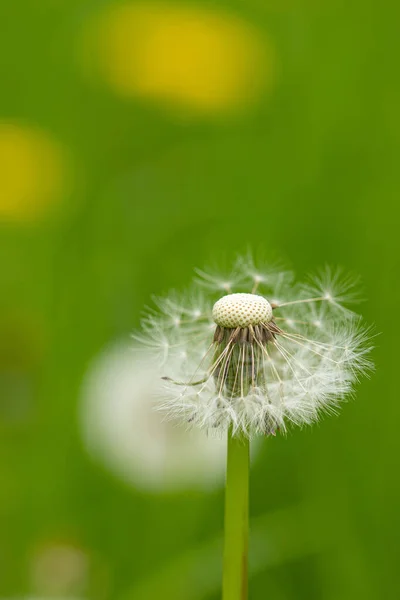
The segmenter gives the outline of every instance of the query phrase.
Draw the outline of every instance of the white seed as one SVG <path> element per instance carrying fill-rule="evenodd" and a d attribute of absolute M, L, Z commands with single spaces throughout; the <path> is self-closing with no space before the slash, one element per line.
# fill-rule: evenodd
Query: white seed
<path fill-rule="evenodd" d="M 247 293 L 237 293 L 224 296 L 215 303 L 213 309 L 213 319 L 216 324 L 222 327 L 229 328 L 234 328 L 239 327 L 244 328 L 250 325 L 256 325 L 271 321 L 273 312 L 271 305 L 266 299 L 259 295 Z"/>

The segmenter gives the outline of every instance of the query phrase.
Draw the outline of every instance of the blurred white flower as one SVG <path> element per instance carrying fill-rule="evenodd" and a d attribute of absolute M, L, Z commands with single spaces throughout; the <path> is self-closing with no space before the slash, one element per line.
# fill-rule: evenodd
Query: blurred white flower
<path fill-rule="evenodd" d="M 144 356 L 127 342 L 119 342 L 107 349 L 96 358 L 87 373 L 83 385 L 80 417 L 83 439 L 90 454 L 116 474 L 135 487 L 155 491 L 210 487 L 223 484 L 226 452 L 224 441 L 214 435 L 204 443 L 206 433 L 199 431 L 187 431 L 166 420 L 154 407 L 155 394 L 161 381 L 160 365 L 151 358 Z M 153 331 L 155 340 L 158 334 Z"/>
<path fill-rule="evenodd" d="M 367 356 L 371 349 L 369 329 L 364 327 L 359 317 L 345 307 L 346 302 L 355 300 L 355 280 L 328 269 L 307 284 L 295 284 L 293 274 L 278 268 L 257 269 L 251 259 L 239 259 L 231 272 L 222 276 L 197 271 L 200 277 L 186 297 L 179 298 L 176 294 L 157 301 L 159 311 L 150 311 L 143 321 L 143 333 L 137 336 L 155 362 L 163 365 L 164 382 L 157 387 L 162 401 L 159 407 L 171 418 L 209 430 L 232 428 L 234 433 L 249 435 L 256 433 L 273 434 L 278 430 L 285 430 L 289 423 L 301 425 L 315 421 L 323 410 L 334 411 L 340 401 L 351 392 L 360 374 L 368 373 L 372 366 Z"/>

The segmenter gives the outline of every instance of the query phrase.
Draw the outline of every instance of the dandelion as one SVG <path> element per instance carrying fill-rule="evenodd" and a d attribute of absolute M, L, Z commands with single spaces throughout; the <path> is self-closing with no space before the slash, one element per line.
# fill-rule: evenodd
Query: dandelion
<path fill-rule="evenodd" d="M 160 392 L 160 409 L 172 418 L 179 418 L 190 427 L 196 425 L 208 430 L 232 430 L 233 434 L 253 435 L 259 433 L 270 435 L 287 429 L 288 424 L 305 425 L 317 420 L 324 410 L 335 411 L 340 401 L 351 392 L 360 375 L 370 370 L 369 331 L 355 314 L 345 307 L 345 302 L 356 300 L 353 280 L 329 269 L 304 285 L 294 283 L 292 273 L 273 270 L 258 271 L 242 260 L 230 275 L 221 278 L 201 272 L 195 288 L 182 299 L 175 295 L 156 301 L 161 312 L 149 312 L 143 323 L 143 332 L 139 337 L 162 363 L 165 374 Z M 201 291 L 201 286 L 207 290 L 208 297 Z"/>
<path fill-rule="evenodd" d="M 192 289 L 180 299 L 176 294 L 156 301 L 159 311 L 149 311 L 143 322 L 143 332 L 139 337 L 163 364 L 165 374 L 160 385 L 160 408 L 168 418 L 179 419 L 188 426 L 197 426 L 207 431 L 228 431 L 228 451 L 225 526 L 225 553 L 223 595 L 224 600 L 244 599 L 246 562 L 244 558 L 247 534 L 248 487 L 248 466 L 249 438 L 256 434 L 275 435 L 286 430 L 290 425 L 305 425 L 317 420 L 323 411 L 336 412 L 339 403 L 352 392 L 360 376 L 371 371 L 370 350 L 370 331 L 346 304 L 357 300 L 357 280 L 327 268 L 306 284 L 296 283 L 292 273 L 278 268 L 258 269 L 251 259 L 239 259 L 230 273 L 222 275 L 200 271 Z"/>

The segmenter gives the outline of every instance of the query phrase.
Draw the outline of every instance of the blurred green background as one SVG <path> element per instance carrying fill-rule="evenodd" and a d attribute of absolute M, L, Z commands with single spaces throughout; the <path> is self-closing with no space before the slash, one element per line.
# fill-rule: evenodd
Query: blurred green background
<path fill-rule="evenodd" d="M 19 597 L 142 600 L 159 599 L 198 600 L 219 598 L 223 496 L 222 481 L 210 490 L 183 484 L 178 490 L 147 489 L 121 478 L 87 452 L 80 425 L 83 380 L 89 367 L 111 342 L 128 341 L 152 295 L 188 285 L 195 267 L 228 262 L 249 249 L 287 260 L 300 277 L 327 262 L 361 274 L 364 284 L 363 316 L 381 332 L 374 355 L 377 373 L 360 385 L 356 400 L 343 406 L 340 417 L 326 418 L 317 426 L 262 442 L 251 474 L 251 600 L 394 598 L 400 597 L 398 572 L 400 411 L 397 384 L 400 239 L 399 234 L 400 84 L 398 75 L 400 7 L 392 0 L 318 2 L 312 0 L 151 3 L 68 0 L 24 0 L 0 4 L 0 226 L 2 252 L 0 334 L 0 598 Z"/>

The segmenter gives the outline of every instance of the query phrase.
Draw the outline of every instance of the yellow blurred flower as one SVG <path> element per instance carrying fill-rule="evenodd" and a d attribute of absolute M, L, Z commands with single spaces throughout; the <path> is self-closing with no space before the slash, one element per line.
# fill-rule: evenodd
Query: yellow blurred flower
<path fill-rule="evenodd" d="M 257 29 L 235 16 L 208 8 L 175 4 L 143 3 L 114 6 L 101 16 L 95 33 L 96 57 L 102 78 L 119 94 L 130 97 L 137 96 L 189 111 L 204 114 L 218 114 L 238 109 L 257 99 L 263 90 L 273 82 L 274 68 L 274 55 L 269 43 Z"/>
<path fill-rule="evenodd" d="M 65 182 L 65 164 L 64 155 L 58 144 L 45 132 L 37 128 L 16 123 L 0 122 L 0 221 L 32 221 L 43 216 L 53 204 L 60 200 L 62 189 Z"/>

